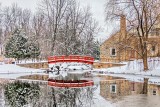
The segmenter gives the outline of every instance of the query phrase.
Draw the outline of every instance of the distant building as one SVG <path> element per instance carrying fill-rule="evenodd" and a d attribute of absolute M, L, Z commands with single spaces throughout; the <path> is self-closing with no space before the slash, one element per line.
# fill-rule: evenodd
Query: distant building
<path fill-rule="evenodd" d="M 135 59 L 139 59 L 140 57 L 140 56 L 137 52 L 137 51 L 140 52 L 140 46 L 138 38 L 135 31 L 133 30 L 127 31 L 126 26 L 126 20 L 125 16 L 122 15 L 120 21 L 120 31 L 115 33 L 112 35 L 106 40 L 101 44 L 100 49 L 100 56 L 101 62 L 115 62 L 126 61 Z M 148 52 L 148 57 L 160 56 L 160 27 L 157 25 L 155 25 L 153 30 L 150 32 L 148 41 L 147 42 L 148 48 L 147 46 Z"/>

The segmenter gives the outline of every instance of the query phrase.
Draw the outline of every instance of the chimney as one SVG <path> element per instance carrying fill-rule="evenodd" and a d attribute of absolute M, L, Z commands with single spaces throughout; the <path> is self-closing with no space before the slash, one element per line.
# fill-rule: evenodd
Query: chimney
<path fill-rule="evenodd" d="M 126 38 L 126 19 L 125 15 L 121 15 L 120 24 L 120 32 L 121 36 L 120 34 L 121 41 L 122 40 Z"/>

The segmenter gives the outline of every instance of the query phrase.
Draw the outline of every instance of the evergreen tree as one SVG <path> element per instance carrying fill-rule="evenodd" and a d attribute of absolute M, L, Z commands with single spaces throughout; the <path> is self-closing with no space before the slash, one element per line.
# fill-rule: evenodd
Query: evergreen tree
<path fill-rule="evenodd" d="M 33 59 L 37 58 L 40 54 L 40 52 L 39 45 L 32 42 L 30 43 L 28 43 L 27 47 L 27 51 L 25 55 L 27 59 L 28 58 L 33 58 Z"/>
<path fill-rule="evenodd" d="M 26 45 L 27 41 L 27 39 L 24 34 L 25 33 L 23 33 L 18 29 L 17 28 L 14 32 L 12 37 L 11 37 L 6 45 L 5 50 L 5 56 L 9 58 L 14 58 L 18 60 L 21 59 L 25 58 L 25 54 L 27 50 L 25 49 L 27 49 Z"/>
<path fill-rule="evenodd" d="M 6 45 L 5 50 L 5 56 L 9 58 L 14 58 L 18 60 L 19 61 L 20 59 L 31 58 L 37 58 L 40 54 L 40 52 L 39 45 L 35 44 L 34 42 L 28 41 L 27 37 L 26 37 L 25 33 L 24 33 L 18 29 L 16 29 L 13 34 L 13 35 L 10 39 Z"/>
<path fill-rule="evenodd" d="M 95 41 L 97 42 L 94 42 L 93 55 L 93 57 L 97 60 L 101 59 L 100 58 L 100 45 L 99 41 Z"/>

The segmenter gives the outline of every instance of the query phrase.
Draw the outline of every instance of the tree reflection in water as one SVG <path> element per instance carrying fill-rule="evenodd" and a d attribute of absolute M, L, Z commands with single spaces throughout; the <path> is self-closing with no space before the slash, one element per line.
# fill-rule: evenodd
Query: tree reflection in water
<path fill-rule="evenodd" d="M 29 83 L 17 81 L 15 81 L 15 82 L 7 84 L 8 85 L 5 85 L 4 89 L 5 89 L 4 93 L 6 105 L 13 107 L 22 107 L 29 104 L 30 105 L 35 105 L 39 98 L 40 94 L 40 88 L 38 84 L 33 83 Z"/>
<path fill-rule="evenodd" d="M 63 88 L 51 87 L 47 86 L 47 84 L 40 84 L 22 82 L 16 81 L 17 82 L 10 83 L 6 85 L 3 87 L 5 103 L 2 107 L 92 107 L 93 101 L 93 93 L 96 87 L 75 88 Z M 1 97 L 0 99 L 2 99 Z"/>

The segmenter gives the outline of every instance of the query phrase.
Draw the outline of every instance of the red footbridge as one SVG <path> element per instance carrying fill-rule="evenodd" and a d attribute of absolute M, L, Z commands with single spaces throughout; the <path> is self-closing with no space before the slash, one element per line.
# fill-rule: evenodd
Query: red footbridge
<path fill-rule="evenodd" d="M 77 63 L 82 63 L 92 65 L 94 61 L 94 58 L 90 56 L 86 56 L 74 55 L 71 55 L 67 56 L 49 56 L 48 59 L 48 64 L 52 65 L 53 64 L 59 63 L 59 62 L 63 63 L 67 62 L 68 63 L 76 62 Z M 58 87 L 64 87 L 73 88 L 93 86 L 94 84 L 95 83 L 91 80 L 62 80 L 48 79 L 48 84 L 49 86 Z M 76 72 L 75 70 L 75 74 L 76 76 Z"/>
<path fill-rule="evenodd" d="M 94 60 L 94 58 L 90 56 L 86 56 L 74 55 L 71 55 L 67 56 L 49 56 L 48 59 L 48 63 L 51 64 L 59 62 L 76 62 L 80 63 L 93 64 Z"/>
<path fill-rule="evenodd" d="M 48 82 L 49 87 L 50 86 L 59 87 L 63 87 L 76 88 L 85 87 L 89 86 L 93 86 L 94 84 L 95 83 L 91 80 L 59 80 L 49 79 Z"/>

